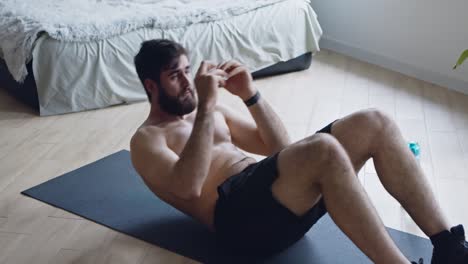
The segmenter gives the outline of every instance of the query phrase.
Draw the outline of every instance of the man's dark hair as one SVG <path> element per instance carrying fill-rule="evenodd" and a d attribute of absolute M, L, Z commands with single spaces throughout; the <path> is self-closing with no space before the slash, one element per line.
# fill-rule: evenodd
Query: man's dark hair
<path fill-rule="evenodd" d="M 151 102 L 151 95 L 145 87 L 144 80 L 148 78 L 154 80 L 160 86 L 160 73 L 166 70 L 176 68 L 178 64 L 181 55 L 188 55 L 187 50 L 179 44 L 173 41 L 165 39 L 154 39 L 152 40 L 144 41 L 141 45 L 140 49 L 134 60 L 138 76 L 143 85 L 148 96 L 149 101 Z"/>

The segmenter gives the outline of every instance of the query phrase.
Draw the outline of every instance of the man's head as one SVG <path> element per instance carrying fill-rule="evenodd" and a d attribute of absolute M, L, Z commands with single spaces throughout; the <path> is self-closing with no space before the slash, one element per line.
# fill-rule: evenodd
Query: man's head
<path fill-rule="evenodd" d="M 193 87 L 193 81 L 191 73 L 190 63 L 187 56 L 188 52 L 179 44 L 170 40 L 162 39 L 156 39 L 143 42 L 139 51 L 134 60 L 138 76 L 144 87 L 150 102 L 159 104 L 161 110 L 169 114 L 180 116 L 190 113 L 195 109 L 196 103 L 195 95 Z"/>

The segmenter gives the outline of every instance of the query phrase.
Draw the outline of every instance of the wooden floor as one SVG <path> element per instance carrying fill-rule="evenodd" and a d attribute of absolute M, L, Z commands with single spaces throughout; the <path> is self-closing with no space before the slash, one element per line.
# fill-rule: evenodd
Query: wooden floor
<path fill-rule="evenodd" d="M 148 102 L 51 117 L 39 117 L 0 89 L 0 263 L 177 263 L 192 263 L 196 262 L 155 246 L 116 232 L 105 227 L 21 195 L 21 191 L 122 149 L 129 149 L 129 140 L 136 128 L 146 117 L 149 110 Z M 322 51 L 316 56 L 309 70 L 255 81 L 258 88 L 284 121 L 293 139 L 298 140 L 313 133 L 330 122 L 360 109 L 376 107 L 390 114 L 398 123 L 406 139 L 419 142 L 421 146 L 421 165 L 452 225 L 463 223 L 468 227 L 468 129 L 468 96 L 328 51 Z M 424 235 L 393 198 L 386 193 L 378 180 L 373 164 L 370 160 L 358 175 L 387 226 L 419 235 Z M 248 111 L 239 99 L 222 90 L 220 100 L 234 106 L 248 115 Z"/>

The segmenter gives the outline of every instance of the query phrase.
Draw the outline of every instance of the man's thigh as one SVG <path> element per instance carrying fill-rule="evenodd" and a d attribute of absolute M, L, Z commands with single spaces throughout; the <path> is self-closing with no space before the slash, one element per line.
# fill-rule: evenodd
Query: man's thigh
<path fill-rule="evenodd" d="M 315 140 L 319 140 L 317 133 L 325 133 L 330 134 L 332 126 L 336 120 L 335 120 L 312 136 L 295 143 L 282 150 L 278 155 L 278 176 L 273 183 L 271 188 L 274 197 L 284 206 L 298 216 L 302 216 L 318 205 L 319 202 L 322 197 L 321 192 L 317 185 L 311 184 L 314 177 L 320 177 L 320 174 L 326 173 L 326 171 L 321 171 L 319 161 L 321 153 L 311 153 L 308 145 Z"/>
<path fill-rule="evenodd" d="M 278 170 L 279 176 L 273 184 L 272 189 L 273 195 L 285 206 L 297 215 L 301 215 L 305 213 L 319 201 L 322 196 L 319 188 L 310 185 L 311 178 L 318 177 L 327 171 L 321 171 L 318 167 L 314 169 L 314 156 L 302 150 L 306 144 L 310 144 L 310 140 L 314 138 L 314 135 L 303 140 L 297 142 L 291 145 L 280 152 L 278 158 Z M 373 120 L 378 113 L 372 109 L 365 109 L 351 114 L 336 120 L 317 132 L 330 134 L 335 138 L 346 151 L 354 167 L 357 175 L 371 155 L 374 148 L 376 130 L 378 127 Z"/>
<path fill-rule="evenodd" d="M 367 161 L 373 154 L 376 150 L 376 134 L 377 136 L 379 127 L 376 122 L 376 115 L 379 115 L 375 109 L 364 109 L 366 110 L 361 110 L 348 115 L 340 119 L 333 124 L 333 129 L 331 133 L 346 151 L 354 167 L 356 174 L 360 173 L 359 172 Z"/>

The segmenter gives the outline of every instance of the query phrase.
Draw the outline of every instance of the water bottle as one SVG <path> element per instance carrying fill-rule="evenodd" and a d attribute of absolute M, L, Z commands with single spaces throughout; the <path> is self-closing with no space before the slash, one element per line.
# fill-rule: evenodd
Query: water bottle
<path fill-rule="evenodd" d="M 408 141 L 408 146 L 418 161 L 419 161 L 420 157 L 420 148 L 419 143 L 414 141 L 410 141 L 409 143 Z"/>

